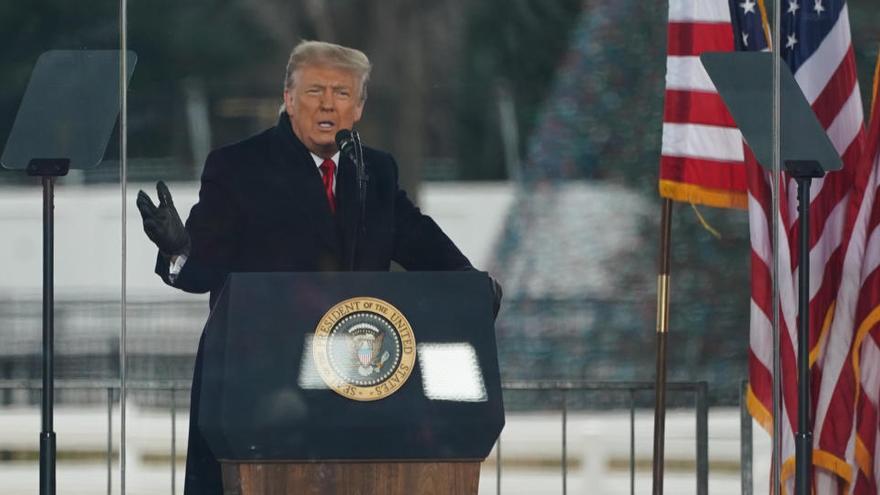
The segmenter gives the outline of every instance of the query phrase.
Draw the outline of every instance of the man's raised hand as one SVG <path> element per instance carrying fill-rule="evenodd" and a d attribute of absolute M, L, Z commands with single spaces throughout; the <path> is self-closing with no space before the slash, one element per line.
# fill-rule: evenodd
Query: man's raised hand
<path fill-rule="evenodd" d="M 190 248 L 190 240 L 178 213 L 174 206 L 170 192 L 164 182 L 160 181 L 156 185 L 159 202 L 159 206 L 155 205 L 147 194 L 141 189 L 138 194 L 137 205 L 142 217 L 144 230 L 147 235 L 158 247 L 161 252 L 167 256 L 188 255 Z"/>

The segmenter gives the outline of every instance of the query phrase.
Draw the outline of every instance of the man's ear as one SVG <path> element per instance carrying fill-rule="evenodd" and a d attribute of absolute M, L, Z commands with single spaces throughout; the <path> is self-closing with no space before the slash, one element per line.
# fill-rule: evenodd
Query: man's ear
<path fill-rule="evenodd" d="M 284 106 L 285 110 L 288 115 L 293 115 L 293 101 L 294 95 L 291 89 L 285 89 L 283 93 Z"/>
<path fill-rule="evenodd" d="M 356 108 L 355 107 L 354 118 L 354 123 L 358 123 L 361 118 L 363 113 L 363 111 L 365 104 L 365 100 L 360 100 L 360 101 Z"/>

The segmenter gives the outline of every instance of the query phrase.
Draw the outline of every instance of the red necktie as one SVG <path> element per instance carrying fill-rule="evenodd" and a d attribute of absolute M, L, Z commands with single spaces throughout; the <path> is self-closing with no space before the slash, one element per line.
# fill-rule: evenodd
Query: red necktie
<path fill-rule="evenodd" d="M 330 159 L 325 159 L 320 166 L 324 188 L 331 212 L 335 213 L 335 196 L 333 190 L 333 183 L 335 175 L 335 171 L 336 165 L 334 161 Z"/>

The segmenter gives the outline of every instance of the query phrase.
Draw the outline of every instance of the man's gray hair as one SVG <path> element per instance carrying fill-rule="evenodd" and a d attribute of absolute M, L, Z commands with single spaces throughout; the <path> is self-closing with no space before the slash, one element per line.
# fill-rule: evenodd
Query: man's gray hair
<path fill-rule="evenodd" d="M 295 75 L 298 69 L 308 66 L 328 66 L 351 71 L 361 82 L 360 92 L 361 100 L 365 100 L 367 95 L 367 85 L 371 69 L 371 65 L 369 59 L 362 51 L 327 42 L 303 40 L 294 47 L 291 53 L 287 64 L 284 85 L 285 90 L 293 88 Z"/>

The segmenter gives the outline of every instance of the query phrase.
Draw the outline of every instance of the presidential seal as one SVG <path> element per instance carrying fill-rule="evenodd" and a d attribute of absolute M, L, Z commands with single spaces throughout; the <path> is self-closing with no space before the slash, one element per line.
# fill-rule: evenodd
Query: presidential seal
<path fill-rule="evenodd" d="M 394 393 L 406 382 L 412 371 L 416 357 L 414 336 L 408 321 L 397 308 L 383 300 L 367 297 L 357 297 L 340 302 L 334 306 L 321 318 L 315 331 L 312 348 L 316 368 L 323 381 L 334 391 L 347 398 L 360 401 L 372 401 L 382 399 Z"/>

